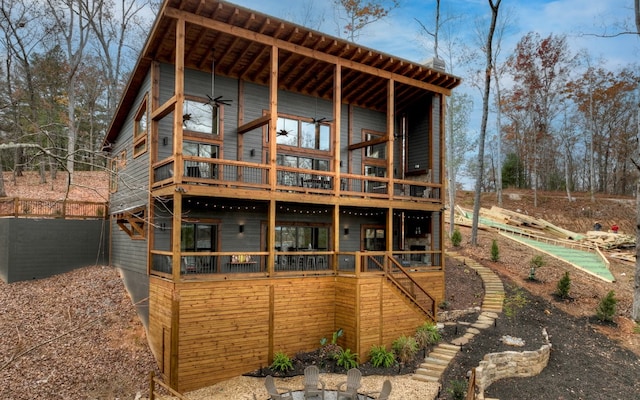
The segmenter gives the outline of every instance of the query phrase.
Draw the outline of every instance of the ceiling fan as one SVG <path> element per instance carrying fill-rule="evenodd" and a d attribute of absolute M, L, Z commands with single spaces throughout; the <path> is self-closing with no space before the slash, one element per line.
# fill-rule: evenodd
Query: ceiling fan
<path fill-rule="evenodd" d="M 276 132 L 277 134 L 277 136 L 289 136 L 287 135 L 291 132 L 284 129 L 281 129 Z"/>
<path fill-rule="evenodd" d="M 323 123 L 329 123 L 333 121 L 332 119 L 327 119 L 326 117 L 323 117 L 319 118 L 312 118 L 312 122 L 317 125 Z"/>
<path fill-rule="evenodd" d="M 231 105 L 232 100 L 228 99 L 223 99 L 223 96 L 218 96 L 214 98 L 207 94 L 206 96 L 208 97 L 209 101 L 204 104 L 215 104 L 216 106 L 225 105 Z"/>
<path fill-rule="evenodd" d="M 211 95 L 208 94 L 206 95 L 209 100 L 205 104 L 209 105 L 213 105 L 217 107 L 224 105 L 230 105 L 232 100 L 228 99 L 223 99 L 223 96 L 212 97 L 215 95 L 215 55 L 212 60 L 211 83 Z"/>

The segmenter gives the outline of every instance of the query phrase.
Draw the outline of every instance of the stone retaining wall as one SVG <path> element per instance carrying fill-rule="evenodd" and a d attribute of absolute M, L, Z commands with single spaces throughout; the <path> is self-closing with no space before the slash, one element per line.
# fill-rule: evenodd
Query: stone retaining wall
<path fill-rule="evenodd" d="M 520 352 L 512 351 L 486 354 L 476 369 L 476 387 L 479 392 L 478 399 L 484 399 L 484 390 L 494 382 L 500 379 L 515 377 L 526 377 L 538 375 L 547 366 L 552 347 L 545 329 L 543 333 L 546 343 L 537 350 Z"/>

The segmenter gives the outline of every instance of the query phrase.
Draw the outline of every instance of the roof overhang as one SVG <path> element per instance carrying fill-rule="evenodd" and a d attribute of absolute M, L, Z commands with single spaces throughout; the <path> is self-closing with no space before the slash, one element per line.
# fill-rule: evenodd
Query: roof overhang
<path fill-rule="evenodd" d="M 210 72 L 215 63 L 215 74 L 268 86 L 271 75 L 271 57 L 273 48 L 278 48 L 278 87 L 283 90 L 330 99 L 334 97 L 335 65 L 341 66 L 341 102 L 375 110 L 386 111 L 389 80 L 394 80 L 395 107 L 398 112 L 431 92 L 447 95 L 461 82 L 459 78 L 438 70 L 363 47 L 347 41 L 223 1 L 203 0 L 166 0 L 163 5 L 128 83 L 104 142 L 110 143 L 118 134 L 153 61 L 175 64 L 177 21 L 185 20 L 185 68 Z"/>

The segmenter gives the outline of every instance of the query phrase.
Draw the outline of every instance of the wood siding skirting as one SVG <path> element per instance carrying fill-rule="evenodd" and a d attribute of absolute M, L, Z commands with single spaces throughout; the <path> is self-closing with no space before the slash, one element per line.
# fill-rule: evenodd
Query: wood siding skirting
<path fill-rule="evenodd" d="M 380 274 L 360 277 L 337 276 L 173 283 L 157 277 L 150 277 L 149 319 L 149 343 L 167 382 L 176 390 L 188 392 L 271 364 L 274 352 L 283 352 L 292 357 L 299 352 L 317 349 L 323 337 L 330 339 L 334 331 L 341 328 L 345 331 L 338 344 L 359 354 L 359 362 L 366 362 L 371 345 L 384 344 L 389 349 L 393 341 L 402 335 L 413 335 L 417 327 L 426 321 L 422 313 Z M 420 273 L 416 279 L 429 284 L 435 294 L 444 294 L 444 271 Z"/>

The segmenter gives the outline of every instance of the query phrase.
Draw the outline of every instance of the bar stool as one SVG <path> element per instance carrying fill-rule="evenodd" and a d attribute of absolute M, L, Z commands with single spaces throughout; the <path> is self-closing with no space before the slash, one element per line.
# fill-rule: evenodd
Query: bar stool
<path fill-rule="evenodd" d="M 315 270 L 316 268 L 316 258 L 312 256 L 308 256 L 307 259 L 307 270 Z"/>
<path fill-rule="evenodd" d="M 297 269 L 300 270 L 304 270 L 305 264 L 305 257 L 303 256 L 299 256 L 298 258 L 297 265 Z"/>
<path fill-rule="evenodd" d="M 318 270 L 323 270 L 326 268 L 325 261 L 325 256 L 317 256 L 316 259 L 316 265 Z"/>

